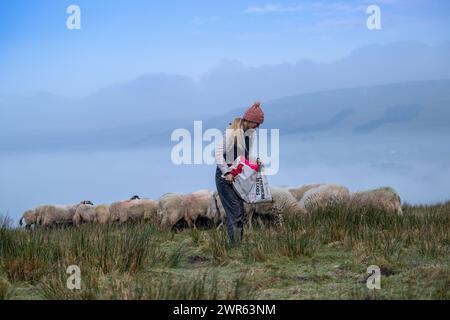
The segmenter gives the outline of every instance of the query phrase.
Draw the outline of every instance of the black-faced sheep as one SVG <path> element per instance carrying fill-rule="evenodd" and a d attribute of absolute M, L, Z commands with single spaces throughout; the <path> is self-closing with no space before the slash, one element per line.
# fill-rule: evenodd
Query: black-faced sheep
<path fill-rule="evenodd" d="M 21 227 L 24 224 L 26 229 L 30 229 L 32 226 L 36 227 L 39 212 L 40 211 L 35 208 L 36 209 L 31 209 L 24 212 L 19 222 Z"/>

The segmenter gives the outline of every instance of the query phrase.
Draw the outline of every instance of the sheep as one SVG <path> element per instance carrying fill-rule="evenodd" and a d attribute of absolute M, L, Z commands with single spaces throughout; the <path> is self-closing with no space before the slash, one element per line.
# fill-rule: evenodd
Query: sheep
<path fill-rule="evenodd" d="M 36 228 L 43 225 L 42 224 L 43 218 L 45 214 L 46 210 L 49 206 L 50 205 L 40 205 L 32 209 L 30 209 L 24 212 L 19 222 L 21 226 L 25 223 L 25 229 L 30 229 L 33 225 L 35 229 Z"/>
<path fill-rule="evenodd" d="M 109 209 L 108 205 L 94 205 L 92 203 L 84 204 L 79 205 L 77 209 L 73 218 L 74 225 L 78 225 L 81 223 L 94 223 L 98 222 L 98 218 L 99 214 L 102 221 L 109 218 Z"/>
<path fill-rule="evenodd" d="M 110 218 L 112 222 L 118 222 L 123 223 L 129 220 L 130 219 L 135 220 L 142 217 L 139 216 L 139 215 L 134 212 L 128 213 L 128 209 L 135 205 L 136 204 L 140 203 L 140 201 L 142 201 L 134 196 L 129 200 L 125 200 L 112 203 L 109 207 Z"/>
<path fill-rule="evenodd" d="M 220 197 L 217 191 L 214 191 L 211 195 L 209 199 L 208 211 L 206 217 L 219 227 L 223 225 L 226 221 L 226 213 L 221 202 Z M 254 204 L 249 204 L 244 202 L 244 215 L 246 218 L 252 215 L 254 208 Z"/>
<path fill-rule="evenodd" d="M 105 224 L 109 222 L 110 220 L 110 216 L 109 205 L 103 204 L 101 205 L 97 205 L 95 208 L 95 213 L 94 222 L 101 224 Z"/>
<path fill-rule="evenodd" d="M 222 205 L 217 191 L 214 191 L 211 195 L 209 199 L 208 210 L 206 216 L 209 220 L 213 221 L 214 225 L 221 225 L 225 221 L 226 215 L 224 209 Z"/>
<path fill-rule="evenodd" d="M 299 201 L 300 208 L 304 211 L 310 213 L 314 210 L 341 203 L 346 203 L 349 199 L 349 191 L 346 187 L 338 185 L 328 184 L 324 184 L 317 187 L 310 189 L 304 193 L 303 197 Z"/>
<path fill-rule="evenodd" d="M 83 201 L 78 204 L 74 205 L 42 205 L 37 207 L 36 210 L 38 210 L 37 225 L 40 226 L 47 227 L 57 225 L 61 225 L 65 226 L 73 224 L 73 218 L 75 214 L 78 207 L 81 205 L 93 204 L 89 201 Z"/>
<path fill-rule="evenodd" d="M 184 217 L 189 227 L 193 227 L 196 228 L 196 221 L 200 218 L 209 218 L 210 202 L 211 197 L 213 196 L 213 192 L 208 190 L 200 190 L 184 196 L 180 206 L 184 211 Z"/>
<path fill-rule="evenodd" d="M 96 223 L 105 224 L 110 221 L 109 206 L 104 204 L 95 206 L 86 204 L 81 204 L 77 209 L 73 218 L 73 224 L 78 227 L 82 223 Z"/>
<path fill-rule="evenodd" d="M 157 222 L 157 212 L 159 204 L 158 201 L 150 199 L 144 199 L 141 205 L 143 206 L 144 210 L 144 220 L 149 220 L 155 222 Z"/>
<path fill-rule="evenodd" d="M 314 184 L 309 184 L 303 185 L 296 187 L 285 187 L 295 198 L 298 202 L 308 190 L 321 186 L 323 184 L 316 183 Z"/>
<path fill-rule="evenodd" d="M 158 206 L 157 214 L 158 220 L 159 225 L 164 229 L 168 229 L 173 227 L 181 220 L 185 219 L 185 212 L 181 206 L 184 199 L 186 195 L 175 193 L 169 193 L 164 195 L 159 199 Z"/>
<path fill-rule="evenodd" d="M 264 216 L 267 218 L 274 218 L 281 222 L 282 215 L 287 214 L 300 214 L 305 212 L 301 209 L 293 195 L 285 188 L 269 186 L 272 196 L 272 202 L 267 202 L 254 204 L 244 203 L 244 214 L 250 228 L 252 226 L 252 222 L 254 215 Z M 226 215 L 219 196 L 215 191 L 213 195 L 210 199 L 210 209 L 208 217 L 216 222 L 220 222 L 221 224 L 225 221 Z"/>
<path fill-rule="evenodd" d="M 82 223 L 92 223 L 94 222 L 95 214 L 95 207 L 92 205 L 87 204 L 83 204 L 79 206 L 78 207 L 72 219 L 74 226 L 78 226 Z"/>
<path fill-rule="evenodd" d="M 293 215 L 302 214 L 307 212 L 301 208 L 293 194 L 288 190 L 284 188 L 272 186 L 268 186 L 272 195 L 272 201 L 270 202 L 256 203 L 254 209 L 253 214 L 267 216 L 265 217 L 274 218 L 280 223 L 282 222 L 282 217 L 285 215 Z M 251 215 L 249 221 L 251 221 L 252 217 Z"/>
<path fill-rule="evenodd" d="M 46 205 L 42 205 L 38 206 L 34 209 L 36 214 L 36 219 L 35 228 L 40 227 L 42 226 L 42 222 L 44 214 L 45 214 L 45 208 L 48 206 Z"/>
<path fill-rule="evenodd" d="M 31 209 L 24 212 L 19 222 L 21 227 L 24 223 L 22 222 L 25 222 L 25 227 L 26 229 L 30 229 L 33 225 L 34 226 L 36 227 L 37 223 L 37 219 L 38 217 L 39 211 L 35 209 Z"/>
<path fill-rule="evenodd" d="M 360 208 L 380 210 L 390 214 L 395 214 L 402 215 L 401 199 L 397 192 L 393 188 L 387 187 L 383 187 L 377 189 L 359 192 L 352 193 L 350 197 L 350 204 L 352 208 Z"/>
<path fill-rule="evenodd" d="M 188 227 L 192 227 L 196 228 L 196 222 L 201 218 L 205 218 L 214 221 L 216 224 L 224 216 L 216 205 L 215 192 L 207 190 L 199 190 L 186 195 L 175 193 L 169 193 L 162 196 L 159 200 L 158 211 L 157 213 L 160 224 L 162 228 L 167 228 L 175 226 L 178 222 L 183 220 L 187 222 Z"/>
<path fill-rule="evenodd" d="M 158 202 L 151 199 L 145 199 L 135 198 L 131 206 L 126 208 L 126 219 L 135 221 L 140 220 L 150 220 L 157 221 L 157 216 Z"/>

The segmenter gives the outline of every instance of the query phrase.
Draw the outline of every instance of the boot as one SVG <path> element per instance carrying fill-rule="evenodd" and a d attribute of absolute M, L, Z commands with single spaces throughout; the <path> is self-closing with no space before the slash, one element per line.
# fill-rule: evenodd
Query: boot
<path fill-rule="evenodd" d="M 243 228 L 241 227 L 235 227 L 234 232 L 234 242 L 236 246 L 240 245 L 241 241 L 242 243 L 243 233 Z"/>

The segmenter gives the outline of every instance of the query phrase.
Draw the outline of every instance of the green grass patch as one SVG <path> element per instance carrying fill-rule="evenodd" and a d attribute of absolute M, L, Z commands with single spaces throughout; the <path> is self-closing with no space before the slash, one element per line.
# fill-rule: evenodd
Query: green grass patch
<path fill-rule="evenodd" d="M 272 226 L 256 225 L 251 229 L 244 228 L 244 241 L 238 248 L 230 248 L 225 228 L 201 230 L 189 229 L 176 232 L 160 230 L 153 225 L 144 223 L 119 225 L 83 225 L 79 228 L 61 228 L 28 230 L 12 228 L 9 218 L 0 217 L 0 299 L 450 299 L 450 203 L 430 206 L 404 206 L 402 217 L 375 211 L 358 211 L 345 206 L 325 208 L 309 215 L 284 217 L 282 225 Z M 66 285 L 69 275 L 65 272 L 69 265 L 78 265 L 81 271 L 81 290 L 69 290 Z M 369 290 L 366 285 L 368 275 L 366 271 L 371 264 L 381 268 L 381 290 Z"/>

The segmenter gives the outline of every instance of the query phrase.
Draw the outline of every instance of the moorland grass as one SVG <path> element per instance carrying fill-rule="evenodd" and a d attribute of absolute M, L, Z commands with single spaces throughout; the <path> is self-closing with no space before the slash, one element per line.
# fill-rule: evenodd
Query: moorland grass
<path fill-rule="evenodd" d="M 274 226 L 254 223 L 252 229 L 246 228 L 243 242 L 238 248 L 229 248 L 225 229 L 187 229 L 179 231 L 164 231 L 149 223 L 117 225 L 83 225 L 78 228 L 59 228 L 28 230 L 13 228 L 11 219 L 0 217 L 0 299 L 450 299 L 450 202 L 436 205 L 420 206 L 403 205 L 403 216 L 393 215 L 380 211 L 357 209 L 344 205 L 323 208 L 305 216 L 284 216 L 281 225 Z M 70 264 L 80 266 L 82 283 L 81 290 L 68 290 L 65 284 L 69 275 L 65 271 Z M 366 285 L 367 269 L 371 264 L 381 267 L 381 290 L 369 290 Z"/>

